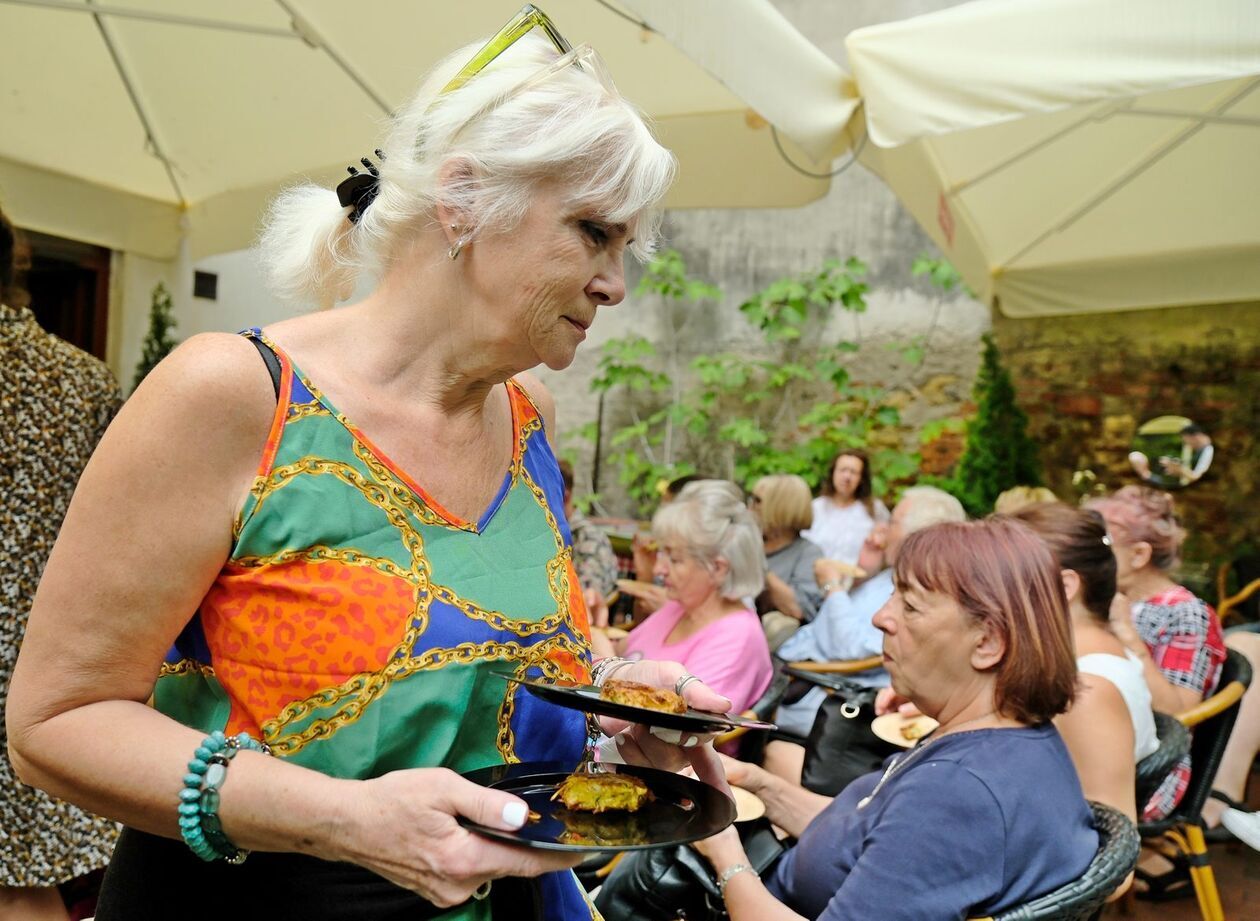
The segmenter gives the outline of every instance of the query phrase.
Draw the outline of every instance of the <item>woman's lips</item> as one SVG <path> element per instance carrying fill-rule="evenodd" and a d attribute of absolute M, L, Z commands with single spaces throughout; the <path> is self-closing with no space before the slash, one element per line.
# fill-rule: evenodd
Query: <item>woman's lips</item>
<path fill-rule="evenodd" d="M 589 325 L 585 325 L 571 317 L 565 316 L 564 319 L 570 323 L 573 328 L 577 330 L 583 339 L 586 337 L 586 331 Z"/>

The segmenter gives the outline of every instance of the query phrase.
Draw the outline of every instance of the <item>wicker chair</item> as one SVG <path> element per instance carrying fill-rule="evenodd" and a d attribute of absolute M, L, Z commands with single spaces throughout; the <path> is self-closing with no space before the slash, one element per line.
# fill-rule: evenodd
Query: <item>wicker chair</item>
<path fill-rule="evenodd" d="M 1159 744 L 1159 748 L 1139 762 L 1136 767 L 1136 803 L 1139 813 L 1184 755 L 1190 751 L 1190 732 L 1177 718 L 1157 711 L 1154 715 Z"/>
<path fill-rule="evenodd" d="M 1123 813 L 1099 803 L 1091 803 L 1095 827 L 1099 836 L 1099 850 L 1082 876 L 1052 892 L 983 921 L 1085 921 L 1096 916 L 1106 900 L 1134 869 L 1140 850 L 1140 842 L 1136 828 Z"/>
<path fill-rule="evenodd" d="M 1139 824 L 1139 831 L 1143 840 L 1164 842 L 1174 856 L 1187 862 L 1203 921 L 1225 921 L 1213 872 L 1209 862 L 1203 828 L 1202 809 L 1208 797 L 1237 715 L 1240 701 L 1252 679 L 1251 663 L 1239 652 L 1230 648 L 1221 673 L 1217 692 L 1197 706 L 1176 716 L 1187 728 L 1194 728 L 1190 749 L 1192 762 L 1191 778 L 1181 801 L 1173 812 L 1165 819 Z"/>

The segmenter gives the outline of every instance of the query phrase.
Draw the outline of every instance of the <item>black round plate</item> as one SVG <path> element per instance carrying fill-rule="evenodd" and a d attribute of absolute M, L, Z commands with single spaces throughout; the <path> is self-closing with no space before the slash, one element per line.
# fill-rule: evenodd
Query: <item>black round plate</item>
<path fill-rule="evenodd" d="M 629 774 L 643 779 L 655 797 L 634 813 L 617 810 L 596 814 L 569 810 L 551 799 L 558 785 L 574 771 L 574 765 L 560 762 L 537 762 L 495 766 L 467 773 L 463 776 L 482 786 L 503 790 L 521 797 L 540 818 L 513 832 L 486 827 L 461 816 L 460 823 L 472 830 L 492 838 L 533 848 L 574 852 L 606 852 L 647 849 L 695 841 L 717 834 L 735 820 L 736 803 L 722 792 L 694 778 L 655 769 L 633 765 L 599 765 L 598 771 Z"/>
<path fill-rule="evenodd" d="M 600 689 L 594 686 L 521 677 L 506 671 L 493 671 L 498 677 L 525 685 L 534 695 L 563 707 L 625 720 L 634 723 L 700 734 L 725 732 L 737 727 L 761 730 L 774 730 L 777 725 L 732 714 L 723 714 L 689 708 L 685 713 L 671 713 L 604 700 L 600 696 Z"/>

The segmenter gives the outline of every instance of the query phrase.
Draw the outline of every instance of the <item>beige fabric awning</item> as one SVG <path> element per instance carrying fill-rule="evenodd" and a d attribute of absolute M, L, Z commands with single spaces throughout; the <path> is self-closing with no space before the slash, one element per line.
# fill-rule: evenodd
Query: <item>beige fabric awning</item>
<path fill-rule="evenodd" d="M 405 0 L 215 0 L 103 0 L 0 0 L 0 199 L 19 225 L 156 258 L 173 257 L 185 232 L 192 259 L 250 244 L 263 205 L 276 190 L 303 176 L 332 184 L 375 146 L 384 116 L 408 96 L 429 66 L 458 45 L 489 36 L 521 6 L 519 0 L 463 0 L 454 4 Z M 598 47 L 623 92 L 654 119 L 662 141 L 679 153 L 682 169 L 669 206 L 798 206 L 824 195 L 829 183 L 794 173 L 777 154 L 768 128 L 738 95 L 659 35 L 591 0 L 544 0 L 543 6 L 569 39 Z M 779 31 L 776 53 L 816 50 L 787 27 L 766 0 L 732 0 L 731 4 L 699 3 L 686 15 L 686 27 L 716 34 L 733 20 L 746 39 Z M 835 84 L 844 77 L 840 68 L 814 53 L 812 75 Z M 848 119 L 843 104 L 813 116 L 817 125 Z M 813 146 L 817 138 L 793 121 L 791 130 Z M 792 155 L 809 165 L 811 159 L 789 140 Z"/>
<path fill-rule="evenodd" d="M 983 0 L 929 15 L 854 31 L 845 43 L 864 105 L 864 124 L 871 137 L 861 160 L 885 179 L 982 299 L 995 302 L 1010 316 L 1033 316 L 1260 299 L 1260 8 L 1251 0 L 1225 0 L 1188 4 L 1172 0 Z"/>
<path fill-rule="evenodd" d="M 1016 317 L 1260 299 L 1260 5 L 1254 0 L 982 0 L 853 31 L 845 41 L 852 77 L 834 77 L 775 30 L 740 43 L 713 41 L 687 17 L 721 6 L 736 20 L 741 4 L 702 0 L 625 0 L 779 129 L 817 156 L 853 144 L 862 162 L 886 181 L 980 297 Z"/>

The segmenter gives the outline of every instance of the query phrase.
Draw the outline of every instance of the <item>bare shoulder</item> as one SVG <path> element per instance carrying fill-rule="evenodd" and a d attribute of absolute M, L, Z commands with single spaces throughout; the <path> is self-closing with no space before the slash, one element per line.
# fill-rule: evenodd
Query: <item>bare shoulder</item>
<path fill-rule="evenodd" d="M 1096 728 L 1103 729 L 1105 721 L 1127 724 L 1131 722 L 1128 707 L 1120 690 L 1107 678 L 1081 671 L 1078 680 L 1078 691 L 1076 701 L 1071 711 L 1075 713 L 1088 714 L 1088 718 L 1096 723 Z"/>
<path fill-rule="evenodd" d="M 100 445 L 105 457 L 133 458 L 140 454 L 152 463 L 164 459 L 191 474 L 201 470 L 213 479 L 223 478 L 235 484 L 248 479 L 262 451 L 277 405 L 269 373 L 256 348 L 243 337 L 224 333 L 197 334 L 180 345 L 150 373 L 123 406 Z"/>
<path fill-rule="evenodd" d="M 185 413 L 190 410 L 203 414 L 202 421 L 221 420 L 231 428 L 253 429 L 257 421 L 270 419 L 275 407 L 275 396 L 266 366 L 254 345 L 242 336 L 225 333 L 204 333 L 194 336 L 182 343 L 147 376 L 128 402 L 160 417 L 172 413 Z"/>
<path fill-rule="evenodd" d="M 538 409 L 543 421 L 546 430 L 550 436 L 554 434 L 556 421 L 556 408 L 554 399 L 549 390 L 536 375 L 527 371 L 515 375 L 515 381 L 522 387 Z"/>

